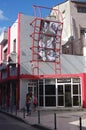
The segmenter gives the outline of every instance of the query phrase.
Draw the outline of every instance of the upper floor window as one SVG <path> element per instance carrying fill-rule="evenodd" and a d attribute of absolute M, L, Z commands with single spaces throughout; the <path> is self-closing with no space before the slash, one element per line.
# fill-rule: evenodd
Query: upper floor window
<path fill-rule="evenodd" d="M 82 35 L 86 34 L 86 29 L 85 28 L 80 30 L 80 34 Z"/>
<path fill-rule="evenodd" d="M 13 52 L 16 52 L 16 39 L 14 39 L 13 42 Z"/>
<path fill-rule="evenodd" d="M 82 13 L 86 13 L 86 7 L 82 7 L 78 6 L 77 8 L 77 12 Z"/>
<path fill-rule="evenodd" d="M 7 60 L 7 48 L 3 53 L 3 59 L 6 60 Z"/>

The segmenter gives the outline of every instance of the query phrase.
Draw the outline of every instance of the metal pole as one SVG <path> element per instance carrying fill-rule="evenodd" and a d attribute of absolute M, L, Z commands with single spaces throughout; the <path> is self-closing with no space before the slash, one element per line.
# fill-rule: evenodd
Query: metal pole
<path fill-rule="evenodd" d="M 40 110 L 38 110 L 38 124 L 40 124 Z"/>
<path fill-rule="evenodd" d="M 81 117 L 79 117 L 80 129 L 81 130 L 82 130 L 82 121 Z"/>
<path fill-rule="evenodd" d="M 56 124 L 56 113 L 54 113 L 54 130 L 56 130 L 57 129 Z"/>

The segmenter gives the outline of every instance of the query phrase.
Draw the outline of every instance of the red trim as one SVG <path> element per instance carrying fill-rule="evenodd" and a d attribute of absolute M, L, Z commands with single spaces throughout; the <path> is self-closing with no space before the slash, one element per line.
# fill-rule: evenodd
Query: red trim
<path fill-rule="evenodd" d="M 39 79 L 39 77 L 38 76 L 30 75 L 25 75 L 23 74 L 19 76 L 21 77 L 19 78 L 24 79 Z"/>
<path fill-rule="evenodd" d="M 31 78 L 35 79 L 39 79 L 50 78 L 52 79 L 53 78 L 62 78 L 75 77 L 82 77 L 83 73 L 79 73 L 81 74 L 61 74 L 53 75 L 55 74 L 49 75 L 23 75 L 25 74 L 20 75 L 20 78 L 33 79 Z"/>
<path fill-rule="evenodd" d="M 18 48 L 17 52 L 18 56 L 18 78 L 17 91 L 18 91 L 17 94 L 17 100 L 18 98 L 16 105 L 17 105 L 16 108 L 18 109 L 19 108 L 20 96 L 20 78 L 19 80 L 20 74 L 20 22 L 21 14 L 19 12 L 18 17 L 18 39 L 17 37 L 18 41 Z"/>
<path fill-rule="evenodd" d="M 10 89 L 9 85 L 11 84 L 7 84 L 7 101 L 6 102 L 8 108 L 10 105 Z"/>
<path fill-rule="evenodd" d="M 17 37 L 18 41 L 18 48 L 17 52 L 18 56 L 18 75 L 20 75 L 20 20 L 21 14 L 19 12 L 18 17 L 18 39 Z"/>
<path fill-rule="evenodd" d="M 2 56 L 2 45 L 0 45 L 0 62 L 1 64 Z"/>
<path fill-rule="evenodd" d="M 82 102 L 83 108 L 86 108 L 86 73 L 83 74 L 82 83 L 82 99 L 83 101 Z"/>
<path fill-rule="evenodd" d="M 9 56 L 10 52 L 10 26 L 8 29 L 8 48 L 7 53 Z M 8 78 L 10 75 L 10 73 L 9 66 L 7 67 L 8 71 L 7 69 L 8 73 Z"/>
<path fill-rule="evenodd" d="M 1 62 L 2 60 L 2 45 L 0 45 L 0 47 L 1 53 L 0 51 L 1 58 Z M 0 72 L 0 80 L 2 80 L 2 72 Z"/>
<path fill-rule="evenodd" d="M 18 80 L 18 77 L 16 76 L 12 76 L 10 77 L 9 77 L 5 79 L 1 79 L 0 82 L 1 83 L 3 83 L 14 80 Z"/>
<path fill-rule="evenodd" d="M 78 74 L 62 74 L 52 75 L 54 74 L 50 75 L 41 75 L 40 74 L 39 79 L 46 78 L 62 78 L 75 77 L 81 77 L 82 75 L 82 73 Z"/>
<path fill-rule="evenodd" d="M 10 26 L 8 29 L 8 52 L 6 53 L 10 54 Z"/>

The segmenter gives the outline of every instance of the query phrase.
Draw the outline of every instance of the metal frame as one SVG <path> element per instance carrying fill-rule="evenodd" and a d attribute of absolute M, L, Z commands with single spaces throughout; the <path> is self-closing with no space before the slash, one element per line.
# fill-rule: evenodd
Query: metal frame
<path fill-rule="evenodd" d="M 39 62 L 51 62 L 49 61 L 42 61 L 38 58 L 39 54 L 38 56 L 38 51 L 37 51 L 39 48 L 38 41 L 39 43 L 39 38 L 41 33 L 40 31 L 41 25 L 41 21 L 46 20 L 49 22 L 54 22 L 58 23 L 59 29 L 61 26 L 61 30 L 59 30 L 60 34 L 56 34 L 56 45 L 57 47 L 52 51 L 54 51 L 58 54 L 58 58 L 54 59 L 56 60 L 51 63 L 54 63 L 54 74 L 61 74 L 61 62 L 60 58 L 61 46 L 61 40 L 62 32 L 63 24 L 63 20 L 61 12 L 57 9 L 47 8 L 48 7 L 37 6 L 33 5 L 34 11 L 34 16 L 35 14 L 34 20 L 29 24 L 33 27 L 33 31 L 31 35 L 30 35 L 32 38 L 32 45 L 30 49 L 31 49 L 32 53 L 32 57 L 31 61 L 32 67 L 32 74 L 35 75 L 40 75 L 39 70 Z M 53 14 L 56 18 L 56 20 L 51 19 L 51 20 L 44 18 L 42 12 L 43 14 L 42 9 L 44 10 L 48 10 L 53 13 Z M 49 34 L 45 34 L 48 35 L 49 37 Z"/>

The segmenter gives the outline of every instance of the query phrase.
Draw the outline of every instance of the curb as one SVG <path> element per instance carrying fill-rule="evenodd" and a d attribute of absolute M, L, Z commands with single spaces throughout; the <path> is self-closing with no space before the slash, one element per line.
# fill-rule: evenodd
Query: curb
<path fill-rule="evenodd" d="M 37 128 L 43 130 L 52 130 L 52 129 L 39 124 L 34 124 L 36 125 L 31 125 L 32 127 Z"/>
<path fill-rule="evenodd" d="M 14 115 L 10 113 L 3 111 L 0 110 L 0 112 L 7 115 L 16 119 L 25 123 L 27 123 L 25 120 L 20 117 L 16 115 Z"/>
<path fill-rule="evenodd" d="M 40 124 L 35 124 L 33 125 L 29 123 L 29 122 L 22 118 L 16 115 L 14 115 L 10 113 L 3 111 L 0 110 L 0 112 L 14 118 L 22 122 L 27 124 L 28 125 L 33 126 L 31 127 L 37 128 L 43 130 L 51 130 L 51 128 L 46 127 Z"/>

